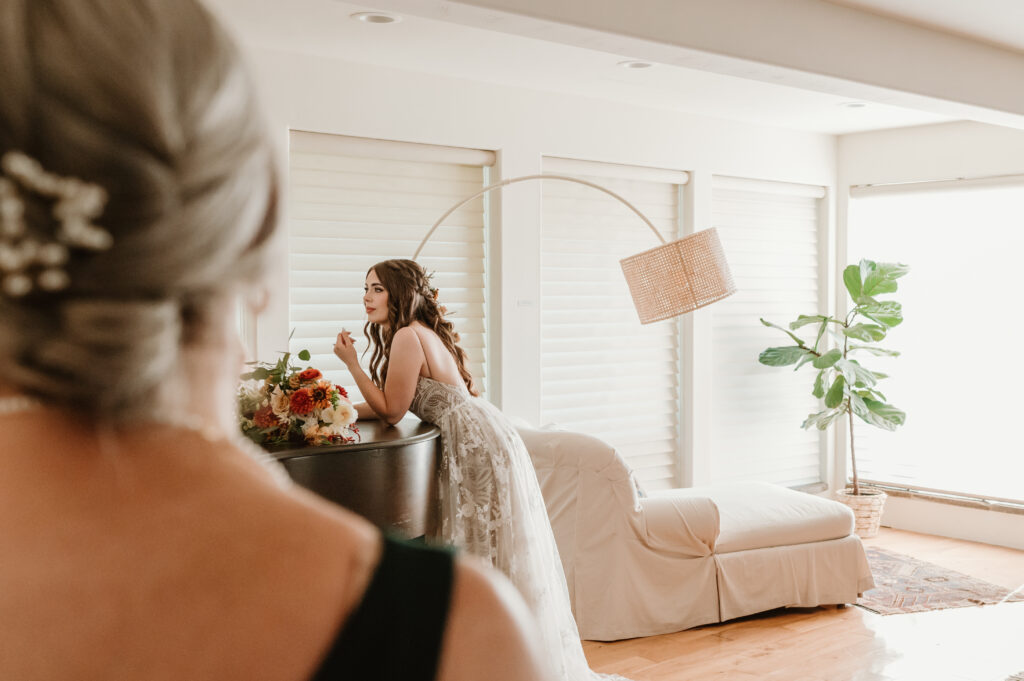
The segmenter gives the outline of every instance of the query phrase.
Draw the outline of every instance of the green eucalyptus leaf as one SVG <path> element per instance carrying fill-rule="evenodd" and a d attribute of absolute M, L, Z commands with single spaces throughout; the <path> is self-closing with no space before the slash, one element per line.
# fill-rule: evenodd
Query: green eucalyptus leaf
<path fill-rule="evenodd" d="M 824 369 L 830 367 L 835 364 L 838 360 L 842 358 L 842 352 L 838 349 L 832 349 L 813 360 L 813 367 L 820 369 Z"/>
<path fill-rule="evenodd" d="M 813 384 L 812 395 L 817 398 L 822 398 L 825 393 L 824 387 L 826 370 L 822 368 L 818 373 Z"/>
<path fill-rule="evenodd" d="M 855 345 L 851 344 L 848 349 L 848 352 L 861 351 L 865 351 L 876 356 L 885 356 L 896 357 L 900 355 L 901 352 L 870 346 Z"/>
<path fill-rule="evenodd" d="M 789 328 L 795 330 L 806 325 L 826 321 L 828 317 L 821 315 L 799 315 L 796 321 L 790 323 Z"/>
<path fill-rule="evenodd" d="M 832 385 L 829 389 L 825 396 L 825 404 L 827 408 L 834 409 L 844 400 L 844 391 L 846 383 L 844 376 L 840 374 L 836 378 Z"/>
<path fill-rule="evenodd" d="M 303 361 L 309 361 L 311 357 L 310 352 L 306 349 L 302 349 L 297 355 L 298 358 Z"/>
<path fill-rule="evenodd" d="M 787 366 L 795 363 L 800 360 L 803 356 L 810 354 L 813 356 L 807 348 L 792 346 L 768 348 L 761 352 L 758 359 L 760 363 L 770 366 Z"/>
<path fill-rule="evenodd" d="M 267 368 L 263 367 L 258 367 L 251 372 L 246 376 L 250 379 L 263 380 L 270 376 L 270 372 Z"/>
<path fill-rule="evenodd" d="M 760 319 L 761 323 L 766 326 L 777 329 L 785 333 L 795 341 L 801 347 L 806 346 L 803 340 L 788 330 L 782 327 L 767 321 L 761 317 Z"/>
<path fill-rule="evenodd" d="M 886 330 L 884 327 L 872 324 L 868 324 L 858 323 L 842 329 L 842 333 L 847 337 L 867 342 L 879 341 L 885 338 L 886 334 Z"/>
<path fill-rule="evenodd" d="M 903 320 L 901 304 L 894 301 L 883 301 L 862 305 L 858 307 L 858 312 L 865 317 L 887 328 L 894 327 L 900 324 Z"/>

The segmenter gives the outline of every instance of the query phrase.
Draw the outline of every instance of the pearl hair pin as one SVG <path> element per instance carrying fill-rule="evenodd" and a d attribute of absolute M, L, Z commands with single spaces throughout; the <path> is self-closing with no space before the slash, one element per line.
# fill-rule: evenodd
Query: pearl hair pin
<path fill-rule="evenodd" d="M 91 222 L 103 212 L 108 197 L 104 188 L 73 177 L 62 177 L 44 170 L 38 161 L 18 151 L 7 151 L 0 159 L 0 284 L 0 296 L 16 298 L 26 295 L 36 288 L 43 291 L 58 291 L 67 287 L 71 281 L 63 267 L 70 258 L 69 249 L 100 251 L 109 249 L 113 242 L 112 234 Z M 53 241 L 41 241 L 29 235 L 25 221 L 25 201 L 19 188 L 54 201 L 52 216 L 59 225 Z"/>

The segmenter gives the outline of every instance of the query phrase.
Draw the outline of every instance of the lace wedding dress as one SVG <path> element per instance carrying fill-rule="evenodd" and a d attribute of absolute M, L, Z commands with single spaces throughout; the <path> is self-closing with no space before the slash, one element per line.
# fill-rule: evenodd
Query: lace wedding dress
<path fill-rule="evenodd" d="M 588 668 L 572 613 L 565 578 L 540 488 L 528 452 L 514 427 L 499 410 L 483 399 L 472 397 L 464 385 L 453 386 L 425 377 L 420 377 L 410 410 L 423 420 L 438 425 L 441 431 L 442 459 L 439 473 L 440 521 L 439 539 L 485 559 L 511 579 L 536 617 L 546 654 L 553 660 L 558 679 L 565 681 L 607 679 L 629 681 L 623 677 L 597 674 Z"/>

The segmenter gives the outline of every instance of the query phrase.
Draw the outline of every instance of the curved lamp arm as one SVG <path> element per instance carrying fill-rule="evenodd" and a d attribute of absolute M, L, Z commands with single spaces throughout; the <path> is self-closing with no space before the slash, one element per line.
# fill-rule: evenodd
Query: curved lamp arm
<path fill-rule="evenodd" d="M 495 189 L 511 184 L 529 180 L 553 179 L 567 181 L 589 186 L 612 196 L 624 204 L 641 218 L 654 233 L 663 245 L 666 241 L 646 216 L 628 201 L 613 191 L 594 183 L 573 177 L 554 174 L 546 174 L 542 173 L 511 178 L 490 185 L 457 203 L 445 212 L 431 227 L 413 254 L 412 259 L 416 259 L 431 236 L 447 217 L 467 203 L 480 196 Z"/>

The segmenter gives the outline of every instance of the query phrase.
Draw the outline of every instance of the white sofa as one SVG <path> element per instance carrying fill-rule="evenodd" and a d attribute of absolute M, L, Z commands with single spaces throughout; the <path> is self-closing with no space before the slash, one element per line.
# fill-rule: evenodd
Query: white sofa
<path fill-rule="evenodd" d="M 519 427 L 519 431 L 533 460 L 561 557 L 580 635 L 589 640 L 614 640 L 666 633 L 786 606 L 805 607 L 853 602 L 874 585 L 861 540 L 855 535 L 853 513 L 839 502 L 765 483 L 732 483 L 642 495 L 629 468 L 614 448 L 593 437 L 577 433 Z"/>

